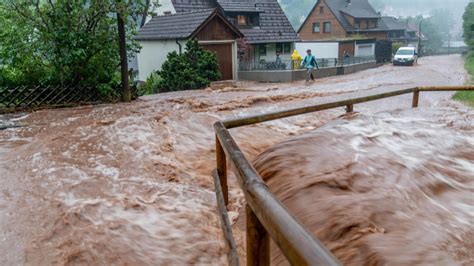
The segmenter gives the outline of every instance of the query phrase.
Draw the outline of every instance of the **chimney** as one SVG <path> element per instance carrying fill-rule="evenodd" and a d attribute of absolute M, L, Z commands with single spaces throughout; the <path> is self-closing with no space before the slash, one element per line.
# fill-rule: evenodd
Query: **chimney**
<path fill-rule="evenodd" d="M 170 15 L 173 13 L 170 11 L 164 11 L 163 13 L 166 17 L 166 15 Z"/>

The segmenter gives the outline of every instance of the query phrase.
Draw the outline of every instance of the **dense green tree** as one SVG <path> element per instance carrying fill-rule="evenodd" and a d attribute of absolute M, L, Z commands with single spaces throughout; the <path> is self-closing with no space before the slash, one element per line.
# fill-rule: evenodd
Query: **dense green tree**
<path fill-rule="evenodd" d="M 470 47 L 472 49 L 474 49 L 474 2 L 471 2 L 466 8 L 463 17 L 463 26 L 464 38 L 466 42 Z"/>
<path fill-rule="evenodd" d="M 186 45 L 186 51 L 181 54 L 174 52 L 168 54 L 167 59 L 162 66 L 162 70 L 157 73 L 160 77 L 158 84 L 158 88 L 160 92 L 179 90 L 199 89 L 210 85 L 211 81 L 215 81 L 220 78 L 219 67 L 217 60 L 216 54 L 203 49 L 196 40 L 191 40 Z"/>
<path fill-rule="evenodd" d="M 421 15 L 416 17 L 399 18 L 400 20 L 405 22 L 405 23 L 413 25 L 417 28 L 421 27 L 422 34 L 427 41 L 423 41 L 422 45 L 425 51 L 430 52 L 436 52 L 441 48 L 443 44 L 443 40 L 448 38 L 439 28 L 437 24 L 438 18 L 433 16 L 431 17 L 423 18 Z"/>
<path fill-rule="evenodd" d="M 145 15 L 145 0 L 130 0 L 126 1 L 104 0 L 93 1 L 79 0 L 0 0 L 0 65 L 0 84 L 14 85 L 35 84 L 54 84 L 100 86 L 115 86 L 120 82 L 117 22 L 116 14 L 120 12 L 126 19 L 127 48 L 129 52 L 137 51 L 138 45 L 131 39 L 136 30 L 137 17 Z"/>

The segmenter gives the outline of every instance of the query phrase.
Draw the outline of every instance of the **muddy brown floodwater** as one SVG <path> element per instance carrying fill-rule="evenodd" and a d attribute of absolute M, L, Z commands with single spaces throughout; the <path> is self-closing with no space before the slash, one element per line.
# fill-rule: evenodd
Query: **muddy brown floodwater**
<path fill-rule="evenodd" d="M 463 85 L 466 75 L 460 55 L 420 58 L 420 64 L 414 67 L 401 67 L 385 66 L 345 76 L 322 79 L 308 87 L 301 82 L 285 84 L 265 84 L 239 83 L 237 87 L 162 94 L 143 98 L 130 104 L 101 105 L 66 109 L 48 110 L 10 116 L 0 116 L 0 120 L 18 123 L 26 127 L 0 130 L 0 265 L 145 265 L 226 264 L 226 254 L 217 213 L 212 180 L 210 173 L 215 164 L 214 135 L 212 124 L 215 120 L 271 111 L 371 93 L 423 85 Z M 233 134 L 249 159 L 253 159 L 264 150 L 293 136 L 302 135 L 340 116 L 343 112 L 343 108 L 232 130 Z M 230 212 L 241 257 L 245 251 L 244 233 L 238 224 L 243 220 L 239 215 L 245 200 L 231 174 L 230 185 Z M 385 110 L 410 107 L 411 98 L 408 95 L 356 106 L 356 110 L 369 115 Z M 420 105 L 424 108 L 445 108 L 463 111 L 466 107 L 450 100 L 451 93 L 422 94 Z M 441 196 L 458 197 L 454 191 L 465 185 L 459 180 Z M 441 198 L 438 207 L 451 206 L 452 200 Z M 448 226 L 458 226 L 462 223 L 454 219 Z M 438 235 L 433 233 L 433 237 L 443 238 L 445 234 Z M 405 215 L 422 215 L 416 211 Z M 462 210 L 464 205 L 455 205 Z"/>
<path fill-rule="evenodd" d="M 328 124 L 313 131 L 280 143 L 258 156 L 255 161 L 255 167 L 275 194 L 333 253 L 345 265 L 473 265 L 474 258 L 474 111 L 462 111 L 451 109 L 425 109 L 418 110 L 401 110 L 373 115 L 352 115 Z M 274 249 L 272 262 L 279 264 L 285 261 L 281 253 Z"/>

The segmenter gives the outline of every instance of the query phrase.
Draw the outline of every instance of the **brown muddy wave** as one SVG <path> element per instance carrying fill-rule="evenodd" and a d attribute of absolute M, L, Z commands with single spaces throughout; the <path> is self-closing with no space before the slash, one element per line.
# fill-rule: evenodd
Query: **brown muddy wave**
<path fill-rule="evenodd" d="M 380 113 L 372 116 L 357 114 L 343 118 L 306 134 L 296 137 L 277 145 L 255 158 L 255 166 L 271 189 L 298 219 L 317 236 L 344 265 L 474 265 L 474 112 L 449 109 L 422 109 L 418 110 L 400 110 L 389 113 Z M 273 246 L 272 261 L 276 264 L 286 264 L 284 256 Z"/>

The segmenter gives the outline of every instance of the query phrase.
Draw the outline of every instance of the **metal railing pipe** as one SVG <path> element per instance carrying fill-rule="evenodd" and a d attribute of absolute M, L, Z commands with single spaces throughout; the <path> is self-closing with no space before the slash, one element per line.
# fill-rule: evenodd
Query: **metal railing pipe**
<path fill-rule="evenodd" d="M 224 126 L 229 129 L 232 128 L 250 125 L 259 123 L 298 115 L 318 111 L 356 104 L 385 98 L 390 97 L 401 95 L 414 92 L 417 88 L 411 88 L 407 89 L 381 93 L 367 96 L 365 96 L 351 99 L 325 103 L 285 110 L 283 111 L 270 113 L 261 115 L 249 116 L 247 117 L 223 121 Z"/>
<path fill-rule="evenodd" d="M 467 86 L 427 86 L 417 87 L 418 91 L 429 91 L 433 92 L 440 91 L 438 92 L 445 91 L 465 91 L 474 90 L 474 86 L 473 85 L 469 85 Z"/>
<path fill-rule="evenodd" d="M 227 210 L 227 203 L 225 203 L 224 196 L 221 186 L 220 182 L 220 178 L 216 169 L 212 174 L 214 181 L 215 188 L 216 194 L 216 198 L 218 209 L 221 217 L 221 226 L 223 233 L 225 241 L 226 247 L 229 249 L 228 260 L 230 266 L 239 266 L 240 264 L 239 258 L 237 252 L 237 246 L 234 239 L 232 232 L 232 225 L 231 225 Z"/>
<path fill-rule="evenodd" d="M 256 216 L 285 256 L 294 265 L 308 265 L 312 264 L 321 265 L 340 265 L 336 258 L 326 249 L 322 243 L 315 239 L 312 233 L 306 230 L 304 226 L 299 222 L 270 190 L 260 177 L 254 168 L 246 158 L 222 122 L 216 122 L 214 125 L 215 130 L 221 144 L 228 157 L 235 167 L 240 185 L 244 192 L 247 202 Z"/>

